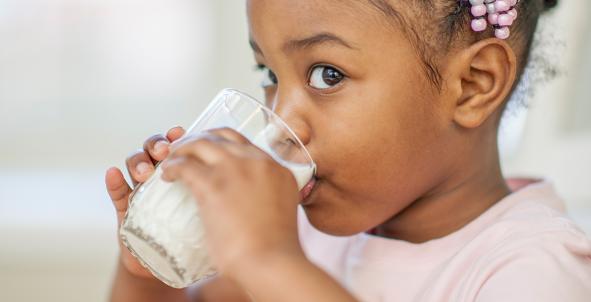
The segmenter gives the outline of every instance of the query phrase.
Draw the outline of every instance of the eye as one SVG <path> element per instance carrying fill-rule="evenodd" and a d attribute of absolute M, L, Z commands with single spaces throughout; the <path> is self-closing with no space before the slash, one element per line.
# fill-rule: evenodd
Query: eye
<path fill-rule="evenodd" d="M 274 86 L 278 84 L 278 80 L 276 75 L 275 74 L 275 73 L 266 66 L 261 64 L 256 65 L 256 69 L 262 72 L 262 76 L 263 76 L 261 80 L 260 85 L 262 88 L 266 88 Z"/>
<path fill-rule="evenodd" d="M 314 88 L 319 89 L 328 89 L 335 86 L 341 82 L 345 77 L 341 72 L 334 68 L 329 66 L 317 66 L 313 68 L 313 69 L 310 75 L 309 81 L 309 85 Z"/>

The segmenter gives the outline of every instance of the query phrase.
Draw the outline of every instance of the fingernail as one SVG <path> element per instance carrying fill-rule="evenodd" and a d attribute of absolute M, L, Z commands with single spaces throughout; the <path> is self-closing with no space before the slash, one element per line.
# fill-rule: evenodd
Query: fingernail
<path fill-rule="evenodd" d="M 154 151 L 159 154 L 161 154 L 168 148 L 169 144 L 168 142 L 164 141 L 159 141 L 155 143 L 154 147 Z"/>
<path fill-rule="evenodd" d="M 141 175 L 145 174 L 151 171 L 152 169 L 152 168 L 148 163 L 144 162 L 140 162 L 136 167 L 137 172 Z"/>

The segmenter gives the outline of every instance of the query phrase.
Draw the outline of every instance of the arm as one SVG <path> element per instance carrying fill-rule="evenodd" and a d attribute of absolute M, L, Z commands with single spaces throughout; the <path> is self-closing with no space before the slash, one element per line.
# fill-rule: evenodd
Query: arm
<path fill-rule="evenodd" d="M 298 256 L 286 255 L 279 255 L 268 257 L 262 261 L 250 261 L 242 267 L 234 275 L 238 282 L 245 289 L 252 294 L 254 300 L 258 302 L 275 301 L 280 301 L 287 302 L 294 301 L 352 302 L 357 300 L 326 273 L 306 259 L 303 254 Z"/>
<path fill-rule="evenodd" d="M 154 278 L 146 278 L 133 275 L 121 264 L 119 264 L 112 289 L 110 302 L 132 302 L 136 301 L 147 302 L 153 301 L 186 302 L 215 302 L 220 301 L 247 302 L 251 301 L 246 294 L 238 285 L 227 278 L 219 277 L 214 277 L 189 288 L 185 289 L 176 289 L 169 287 L 158 280 Z"/>

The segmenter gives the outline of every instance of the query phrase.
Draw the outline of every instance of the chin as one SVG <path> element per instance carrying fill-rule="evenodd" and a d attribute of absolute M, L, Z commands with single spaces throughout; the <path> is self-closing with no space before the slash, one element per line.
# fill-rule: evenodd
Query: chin
<path fill-rule="evenodd" d="M 334 236 L 351 236 L 365 231 L 365 228 L 359 224 L 355 223 L 356 219 L 349 214 L 348 215 L 329 205 L 331 203 L 318 201 L 320 202 L 315 202 L 302 206 L 311 225 L 318 230 L 326 234 Z"/>

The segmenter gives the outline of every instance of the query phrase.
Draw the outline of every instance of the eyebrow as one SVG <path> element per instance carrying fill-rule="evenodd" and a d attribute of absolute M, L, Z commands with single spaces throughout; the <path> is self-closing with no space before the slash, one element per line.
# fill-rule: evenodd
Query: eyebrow
<path fill-rule="evenodd" d="M 354 50 L 359 50 L 338 36 L 334 34 L 326 32 L 322 32 L 305 38 L 300 39 L 296 39 L 288 41 L 283 45 L 282 50 L 287 53 L 288 52 L 293 52 L 293 51 L 306 49 L 318 46 L 324 44 L 333 44 L 338 45 Z M 256 52 L 262 55 L 263 53 L 261 49 L 257 43 L 251 38 L 249 41 L 251 48 Z"/>
<path fill-rule="evenodd" d="M 322 44 L 333 44 L 342 46 L 351 49 L 356 49 L 343 39 L 334 34 L 326 32 L 323 32 L 312 36 L 301 39 L 291 40 L 284 44 L 283 49 L 286 52 L 291 52 L 297 50 L 301 50 L 310 48 L 315 47 Z"/>

